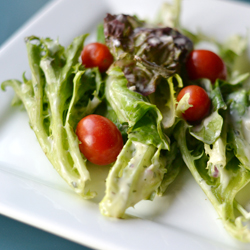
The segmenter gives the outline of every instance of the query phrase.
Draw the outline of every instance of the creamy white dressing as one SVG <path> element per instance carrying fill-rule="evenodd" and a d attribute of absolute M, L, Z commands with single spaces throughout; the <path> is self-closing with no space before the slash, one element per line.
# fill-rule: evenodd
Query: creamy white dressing
<path fill-rule="evenodd" d="M 210 145 L 206 144 L 205 145 L 205 151 L 209 156 L 209 160 L 207 163 L 208 168 L 210 168 L 211 172 L 216 174 L 215 172 L 218 171 L 218 176 L 220 179 L 221 186 L 223 191 L 226 187 L 227 187 L 232 177 L 232 175 L 225 169 L 226 163 L 226 146 L 222 138 L 218 138 L 214 144 L 212 149 L 211 150 Z"/>
<path fill-rule="evenodd" d="M 225 145 L 222 139 L 220 138 L 218 138 L 213 145 L 213 147 L 211 150 L 210 145 L 206 144 L 205 145 L 205 150 L 206 154 L 208 154 L 210 158 L 209 157 L 208 165 L 211 164 L 216 166 L 220 166 L 225 167 L 226 165 L 226 150 Z"/>
<path fill-rule="evenodd" d="M 129 185 L 131 182 L 131 177 L 133 176 L 131 172 L 133 172 L 134 171 L 129 171 L 139 164 L 141 160 L 141 155 L 145 153 L 147 149 L 146 145 L 143 144 L 138 142 L 133 142 L 131 145 L 131 151 L 126 151 L 125 157 L 128 158 L 130 158 L 132 159 L 128 162 L 127 167 L 127 168 L 123 170 L 123 174 L 122 175 L 119 179 L 119 185 L 121 193 L 122 193 L 126 196 L 128 196 L 129 190 L 130 190 Z M 133 157 L 131 158 L 131 152 L 133 152 Z"/>

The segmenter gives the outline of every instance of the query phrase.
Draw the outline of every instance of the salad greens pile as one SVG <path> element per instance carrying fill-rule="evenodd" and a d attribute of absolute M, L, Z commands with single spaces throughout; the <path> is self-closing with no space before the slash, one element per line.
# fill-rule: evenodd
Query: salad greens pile
<path fill-rule="evenodd" d="M 111 164 L 106 183 L 106 193 L 100 204 L 100 212 L 106 216 L 122 218 L 128 208 L 133 206 L 143 199 L 153 200 L 156 194 L 162 196 L 184 166 L 188 167 L 194 178 L 210 200 L 228 231 L 235 237 L 243 241 L 250 241 L 250 230 L 245 223 L 250 220 L 250 214 L 237 200 L 237 195 L 250 181 L 250 86 L 248 81 L 250 64 L 246 56 L 247 38 L 235 35 L 222 44 L 202 33 L 194 34 L 183 28 L 180 23 L 180 1 L 176 0 L 173 5 L 164 4 L 155 22 L 144 21 L 135 16 L 107 14 L 103 24 L 98 27 L 98 41 L 106 43 L 115 59 L 107 73 L 101 74 L 97 68 L 87 69 L 78 61 L 87 35 L 78 36 L 65 50 L 59 43 L 48 38 L 44 39 L 32 36 L 25 39 L 32 79 L 27 79 L 24 74 L 22 80 L 8 80 L 2 83 L 2 89 L 11 86 L 16 92 L 12 105 L 23 104 L 29 115 L 30 123 L 44 152 L 56 170 L 73 189 L 84 198 L 89 199 L 95 196 L 94 190 L 86 190 L 85 185 L 90 178 L 85 156 L 79 151 L 79 142 L 75 132 L 78 122 L 87 115 L 95 113 L 105 116 L 114 122 L 122 133 L 124 141 L 124 146 L 115 163 Z M 227 66 L 228 75 L 226 80 L 217 79 L 215 83 L 211 83 L 207 78 L 190 82 L 186 75 L 184 66 L 189 53 L 204 41 L 212 44 Z M 198 124 L 191 124 L 183 119 L 182 113 L 190 107 L 188 94 L 177 103 L 176 97 L 182 88 L 191 84 L 198 85 L 205 89 L 212 103 L 210 114 Z"/>

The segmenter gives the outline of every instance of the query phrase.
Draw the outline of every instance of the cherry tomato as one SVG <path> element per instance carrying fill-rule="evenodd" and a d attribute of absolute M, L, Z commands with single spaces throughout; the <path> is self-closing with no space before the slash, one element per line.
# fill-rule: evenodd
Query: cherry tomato
<path fill-rule="evenodd" d="M 223 61 L 218 55 L 211 51 L 207 50 L 193 50 L 190 54 L 187 61 L 186 66 L 187 72 L 190 80 L 196 80 L 201 78 L 205 78 L 210 79 L 212 83 L 214 83 L 216 79 L 220 79 L 225 80 L 227 76 L 227 70 L 225 65 Z"/>
<path fill-rule="evenodd" d="M 98 67 L 101 73 L 105 72 L 110 66 L 113 62 L 113 57 L 109 50 L 109 48 L 105 45 L 101 43 L 96 43 L 91 43 L 87 45 L 84 47 L 82 53 L 81 51 L 81 56 L 82 64 L 85 65 L 86 68 L 89 68 Z"/>
<path fill-rule="evenodd" d="M 191 94 L 190 95 L 188 103 L 193 106 L 189 108 L 183 113 L 183 118 L 188 121 L 190 122 L 194 122 L 202 120 L 209 112 L 211 103 L 210 99 L 206 91 L 202 88 L 196 85 L 189 85 L 191 86 L 184 87 L 179 93 L 177 97 L 177 101 L 179 102 L 186 93 L 187 93 Z"/>
<path fill-rule="evenodd" d="M 80 150 L 89 161 L 95 164 L 100 165 L 106 165 L 111 163 L 115 161 L 118 155 L 123 147 L 123 141 L 121 133 L 113 122 L 102 116 L 93 114 L 87 116 L 80 120 L 78 124 L 76 129 L 76 133 L 80 142 L 79 146 Z"/>

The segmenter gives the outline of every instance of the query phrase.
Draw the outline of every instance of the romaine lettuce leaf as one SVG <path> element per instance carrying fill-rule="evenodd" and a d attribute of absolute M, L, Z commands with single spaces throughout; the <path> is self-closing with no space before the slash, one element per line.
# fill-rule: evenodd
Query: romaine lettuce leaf
<path fill-rule="evenodd" d="M 221 175 L 213 177 L 206 168 L 208 159 L 204 152 L 204 148 L 201 142 L 192 140 L 188 131 L 189 126 L 185 121 L 180 121 L 176 126 L 174 133 L 174 135 L 179 147 L 184 161 L 197 183 L 198 183 L 209 199 L 218 213 L 223 223 L 226 230 L 234 237 L 242 241 L 250 241 L 250 230 L 244 225 L 245 221 L 249 220 L 247 211 L 235 200 L 236 194 L 250 182 L 250 172 L 243 167 L 239 162 L 236 157 L 229 157 L 227 164 L 221 171 Z M 241 214 L 237 214 L 235 209 L 237 209 Z M 228 152 L 228 154 L 232 154 L 232 152 Z"/>
<path fill-rule="evenodd" d="M 27 80 L 23 75 L 23 82 L 16 80 L 9 80 L 2 83 L 2 89 L 11 86 L 15 90 L 16 94 L 22 102 L 29 116 L 30 123 L 44 152 L 56 170 L 63 178 L 74 190 L 85 198 L 91 198 L 96 194 L 84 190 L 85 182 L 91 179 L 85 163 L 86 160 L 79 151 L 78 140 L 74 132 L 77 122 L 84 116 L 93 112 L 96 107 L 100 102 L 101 96 L 103 95 L 101 79 L 99 73 L 96 69 L 85 71 L 83 67 L 79 65 L 78 61 L 86 35 L 82 35 L 74 39 L 66 50 L 59 43 L 48 38 L 44 39 L 40 39 L 36 37 L 28 37 L 26 41 L 29 63 L 31 70 L 31 79 Z"/>
<path fill-rule="evenodd" d="M 128 124 L 128 137 L 135 141 L 139 141 L 146 144 L 152 144 L 156 147 L 160 147 L 163 149 L 169 149 L 169 139 L 163 132 L 161 123 L 162 119 L 161 113 L 156 106 L 147 101 L 147 99 L 140 94 L 133 91 L 127 88 L 127 80 L 124 75 L 120 68 L 116 67 L 111 69 L 108 74 L 109 76 L 106 82 L 106 98 L 115 112 L 121 124 Z"/>
<path fill-rule="evenodd" d="M 124 217 L 125 212 L 127 208 L 133 206 L 140 201 L 146 199 L 153 199 L 166 171 L 164 162 L 165 158 L 162 158 L 160 154 L 160 150 L 153 146 L 134 141 L 129 139 L 124 146 L 115 163 L 112 167 L 106 181 L 106 194 L 105 196 L 99 205 L 101 213 L 106 216 L 120 218 Z"/>

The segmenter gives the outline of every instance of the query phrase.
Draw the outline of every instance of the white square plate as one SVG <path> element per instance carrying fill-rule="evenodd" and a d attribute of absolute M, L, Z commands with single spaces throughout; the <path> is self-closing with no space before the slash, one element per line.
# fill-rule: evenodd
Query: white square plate
<path fill-rule="evenodd" d="M 77 196 L 58 175 L 42 152 L 33 132 L 29 127 L 27 114 L 19 108 L 10 106 L 13 93 L 12 89 L 8 89 L 6 92 L 0 92 L 0 213 L 82 244 L 98 249 L 120 250 L 132 250 L 173 249 L 177 250 L 188 249 L 208 250 L 213 249 L 249 249 L 250 245 L 238 242 L 230 237 L 224 229 L 214 209 L 188 171 L 184 171 L 170 187 L 164 197 L 156 198 L 153 202 L 143 201 L 134 208 L 129 209 L 128 214 L 135 216 L 125 220 L 106 218 L 99 214 L 98 202 L 104 191 L 104 182 L 102 178 L 107 174 L 107 169 L 97 168 L 91 170 L 93 182 L 99 191 L 100 196 L 91 201 L 86 201 Z M 143 18 L 148 17 L 154 17 L 161 4 L 162 0 L 128 0 L 124 1 L 116 0 L 58 0 L 52 2 L 48 5 L 10 39 L 0 50 L 0 82 L 12 78 L 20 79 L 23 71 L 29 71 L 24 41 L 24 37 L 33 35 L 58 39 L 66 47 L 75 36 L 88 32 L 92 32 L 107 12 L 136 14 Z M 240 4 L 235 2 L 210 0 L 184 0 L 181 20 L 183 25 L 192 30 L 199 28 L 207 34 L 222 40 L 233 34 L 237 33 L 245 35 L 249 26 L 250 7 L 246 4 Z"/>

